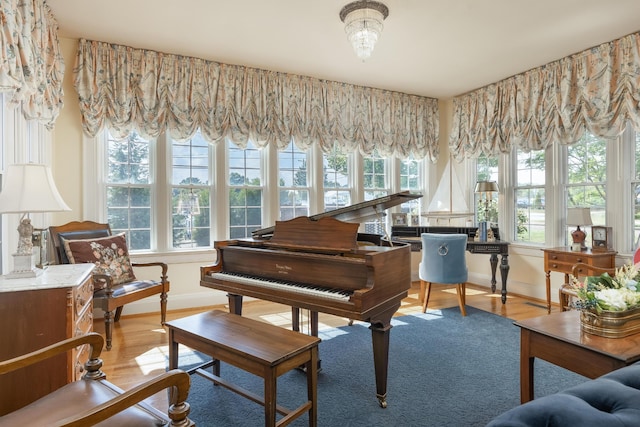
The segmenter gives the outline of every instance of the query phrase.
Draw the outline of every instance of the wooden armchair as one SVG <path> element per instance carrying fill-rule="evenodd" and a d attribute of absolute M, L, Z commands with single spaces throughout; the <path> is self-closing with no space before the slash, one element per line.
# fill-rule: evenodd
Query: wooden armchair
<path fill-rule="evenodd" d="M 589 276 L 595 276 L 600 275 L 606 272 L 611 275 L 615 274 L 615 268 L 609 268 L 597 267 L 584 263 L 575 263 L 572 268 L 572 277 L 579 279 Z M 576 297 L 577 295 L 571 284 L 564 283 L 559 290 L 559 299 L 561 311 L 566 311 L 571 309 L 571 299 Z"/>
<path fill-rule="evenodd" d="M 104 338 L 95 332 L 74 337 L 19 357 L 0 362 L 0 375 L 33 365 L 41 361 L 69 351 L 77 346 L 90 345 L 89 358 L 85 364 L 85 373 L 81 380 L 69 383 L 28 405 L 0 417 L 0 426 L 72 426 L 109 425 L 142 427 L 147 426 L 173 426 L 187 427 L 196 425 L 188 418 L 190 408 L 187 400 L 190 384 L 189 375 L 184 371 L 177 369 L 162 374 L 125 392 L 105 379 L 105 374 L 101 371 L 102 361 L 99 357 L 104 344 Z M 168 413 L 166 415 L 142 401 L 167 388 L 171 389 Z"/>
<path fill-rule="evenodd" d="M 104 311 L 106 342 L 106 349 L 110 350 L 112 346 L 113 323 L 119 321 L 124 305 L 160 293 L 161 324 L 165 325 L 166 319 L 167 295 L 171 286 L 167 276 L 168 265 L 162 262 L 142 263 L 130 263 L 124 236 L 120 236 L 118 250 L 121 259 L 125 259 L 127 267 L 123 267 L 124 263 L 113 263 L 114 269 L 96 268 L 94 276 L 94 307 L 98 307 Z M 80 262 L 96 262 L 95 258 L 91 260 L 91 255 L 86 256 L 80 255 L 70 259 L 68 251 L 84 247 L 84 255 L 95 252 L 90 245 L 97 242 L 103 242 L 108 249 L 117 244 L 108 239 L 118 239 L 118 236 L 113 236 L 109 224 L 105 224 L 88 221 L 79 222 L 75 221 L 64 225 L 49 227 L 50 237 L 54 247 L 55 263 L 64 264 Z M 160 280 L 137 280 L 131 267 L 157 267 L 161 269 Z M 109 258 L 102 255 L 102 259 Z M 119 273 L 118 277 L 114 273 Z"/>

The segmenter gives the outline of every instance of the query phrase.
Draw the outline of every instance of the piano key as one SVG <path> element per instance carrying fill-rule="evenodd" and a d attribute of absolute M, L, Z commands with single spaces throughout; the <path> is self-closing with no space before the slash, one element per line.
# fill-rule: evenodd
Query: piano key
<path fill-rule="evenodd" d="M 209 277 L 219 280 L 222 280 L 249 285 L 259 286 L 265 288 L 276 289 L 295 293 L 304 294 L 340 301 L 348 301 L 353 293 L 352 291 L 338 290 L 340 289 L 325 288 L 314 285 L 307 285 L 300 283 L 282 281 L 229 272 L 212 272 Z"/>

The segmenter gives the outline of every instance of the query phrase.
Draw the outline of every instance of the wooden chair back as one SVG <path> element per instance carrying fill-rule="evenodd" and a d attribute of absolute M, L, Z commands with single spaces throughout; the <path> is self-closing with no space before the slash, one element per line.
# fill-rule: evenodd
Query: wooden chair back
<path fill-rule="evenodd" d="M 69 260 L 64 249 L 61 238 L 69 240 L 91 239 L 110 236 L 112 234 L 109 224 L 90 221 L 75 221 L 59 226 L 49 226 L 50 239 L 53 245 L 55 262 L 57 264 L 68 264 Z"/>

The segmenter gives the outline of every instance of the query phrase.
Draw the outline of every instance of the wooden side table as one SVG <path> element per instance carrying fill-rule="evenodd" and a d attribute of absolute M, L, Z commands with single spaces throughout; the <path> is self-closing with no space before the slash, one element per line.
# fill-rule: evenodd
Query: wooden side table
<path fill-rule="evenodd" d="M 521 328 L 521 352 L 520 356 L 521 404 L 534 399 L 534 359 L 539 358 L 592 379 L 640 360 L 640 333 L 622 338 L 607 338 L 586 333 L 581 330 L 578 310 L 564 312 L 517 321 L 515 325 Z"/>
<path fill-rule="evenodd" d="M 546 276 L 546 289 L 547 309 L 549 314 L 551 312 L 550 271 L 560 272 L 565 274 L 565 284 L 569 283 L 569 275 L 572 271 L 573 265 L 577 263 L 584 263 L 590 266 L 606 268 L 615 268 L 615 261 L 616 251 L 604 251 L 592 252 L 590 248 L 579 252 L 575 251 L 571 251 L 570 247 L 558 247 L 554 248 L 546 248 L 541 250 L 544 252 L 544 269 Z"/>

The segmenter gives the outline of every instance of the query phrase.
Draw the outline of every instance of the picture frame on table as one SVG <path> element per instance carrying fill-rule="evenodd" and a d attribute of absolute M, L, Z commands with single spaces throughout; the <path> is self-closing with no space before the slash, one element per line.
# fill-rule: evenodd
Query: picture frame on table
<path fill-rule="evenodd" d="M 392 221 L 394 226 L 406 226 L 408 225 L 407 220 L 407 214 L 405 213 L 392 213 Z"/>

